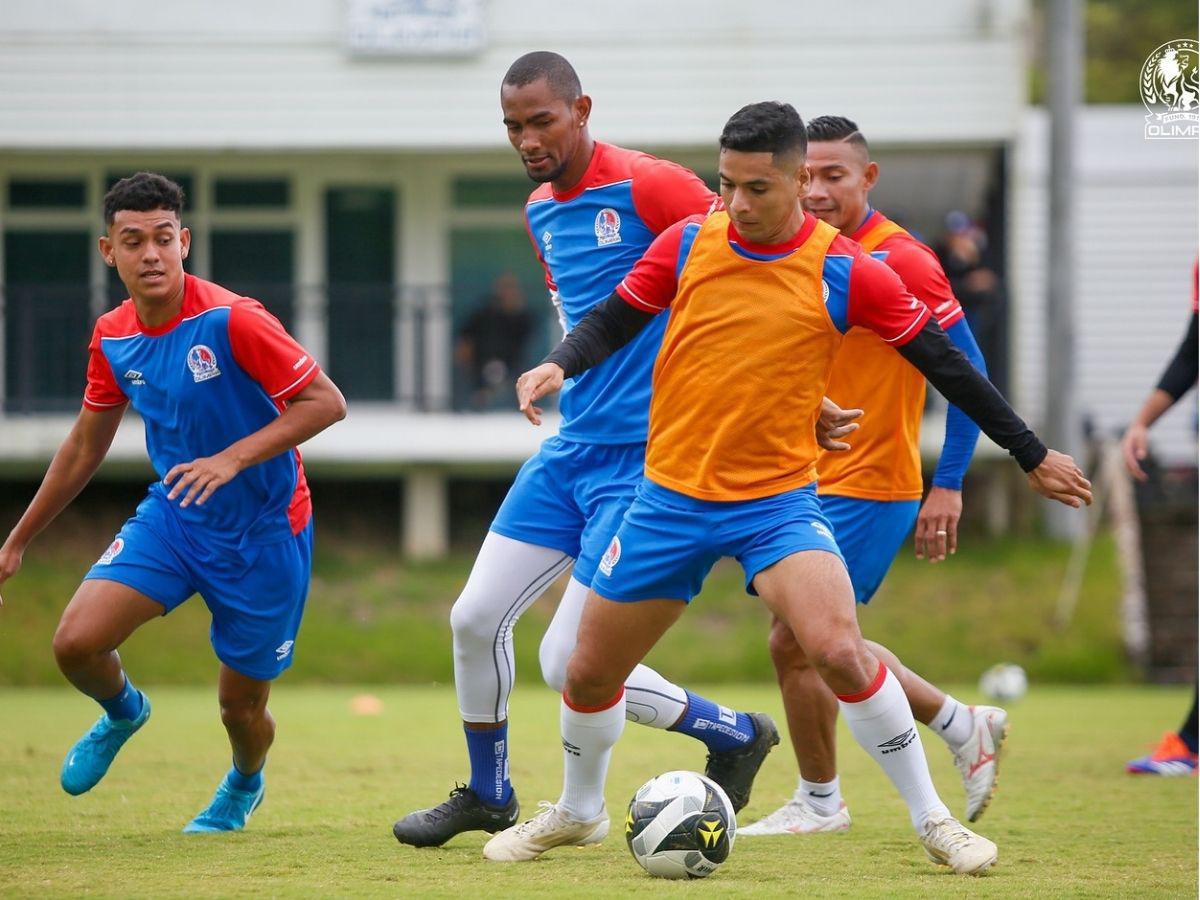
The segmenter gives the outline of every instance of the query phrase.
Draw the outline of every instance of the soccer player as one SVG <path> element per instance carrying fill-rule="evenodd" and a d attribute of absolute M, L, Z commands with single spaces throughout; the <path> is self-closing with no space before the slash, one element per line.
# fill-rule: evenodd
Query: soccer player
<path fill-rule="evenodd" d="M 1121 449 L 1127 469 L 1134 478 L 1144 482 L 1148 477 L 1141 464 L 1148 454 L 1148 429 L 1196 384 L 1200 367 L 1200 353 L 1198 321 L 1200 315 L 1200 273 L 1194 264 L 1192 310 L 1188 329 L 1176 352 L 1162 374 L 1156 387 L 1146 399 L 1122 438 Z M 1178 731 L 1165 733 L 1152 753 L 1128 762 L 1125 770 L 1131 774 L 1147 774 L 1165 776 L 1196 775 L 1198 762 L 1197 696 L 1194 692 L 1193 704 L 1185 721 Z"/>
<path fill-rule="evenodd" d="M 309 583 L 312 543 L 311 500 L 297 446 L 345 416 L 343 396 L 311 357 L 260 304 L 183 272 L 191 235 L 180 222 L 183 190 L 161 175 L 143 172 L 117 182 L 103 199 L 107 231 L 99 240 L 100 255 L 117 271 L 131 297 L 98 319 L 91 342 L 83 407 L 27 509 L 0 549 L 0 584 L 17 572 L 26 547 L 86 485 L 105 457 L 128 405 L 144 419 L 148 455 L 159 478 L 81 583 L 64 612 L 52 643 L 58 666 L 72 684 L 103 707 L 99 720 L 69 751 L 61 768 L 61 785 L 69 795 L 83 794 L 102 780 L 120 749 L 150 719 L 151 702 L 128 678 L 116 649 L 142 624 L 170 612 L 198 591 L 212 614 L 211 640 L 220 664 L 218 700 L 234 758 L 210 805 L 183 828 L 186 833 L 238 831 L 264 797 L 263 767 L 276 730 L 267 706 L 271 684 L 291 663 Z"/>
<path fill-rule="evenodd" d="M 936 795 L 909 705 L 897 678 L 867 649 L 858 630 L 852 584 L 815 492 L 817 445 L 812 430 L 841 336 L 853 325 L 869 328 L 893 346 L 1016 458 L 1036 491 L 1076 507 L 1091 501 L 1090 486 L 1071 458 L 1046 448 L 989 383 L 948 340 L 925 305 L 908 294 L 896 275 L 830 226 L 803 211 L 800 201 L 808 189 L 805 126 L 791 105 L 770 102 L 747 105 L 728 121 L 720 138 L 719 175 L 725 211 L 686 220 L 662 233 L 616 291 L 591 311 L 541 365 L 518 379 L 520 405 L 532 422 L 541 421 L 536 400 L 605 358 L 671 309 L 655 370 L 644 478 L 593 581 L 567 672 L 562 711 L 566 787 L 562 797 L 533 819 L 495 836 L 483 849 L 490 860 L 531 860 L 553 846 L 578 843 L 606 821 L 603 788 L 611 750 L 624 727 L 625 677 L 683 611 L 717 558 L 733 555 L 745 569 L 747 589 L 788 625 L 835 695 L 856 739 L 881 766 L 908 804 L 911 821 L 931 859 L 964 874 L 982 871 L 997 861 L 996 846 L 957 823 Z"/>
<path fill-rule="evenodd" d="M 467 830 L 495 832 L 516 823 L 520 809 L 509 778 L 507 715 L 514 674 L 512 632 L 521 614 L 573 563 L 572 577 L 538 653 L 546 682 L 561 692 L 588 587 L 609 541 L 633 497 L 644 467 L 651 370 L 664 329 L 665 316 L 605 363 L 576 379 L 562 391 L 562 426 L 521 469 L 487 533 L 466 585 L 451 612 L 456 688 L 470 763 L 470 780 L 437 806 L 415 811 L 395 823 L 393 833 L 401 843 L 434 847 Z M 614 289 L 659 233 L 686 216 L 706 212 L 717 198 L 691 171 L 670 162 L 594 140 L 587 127 L 592 104 L 569 61 L 557 54 L 538 50 L 515 60 L 501 82 L 501 106 L 508 137 L 536 187 L 525 208 L 526 222 L 565 330 L 572 328 Z M 780 736 L 769 716 L 733 711 L 674 685 L 643 665 L 630 673 L 628 716 L 637 722 L 694 736 L 709 749 L 706 773 L 724 787 L 737 810 L 746 804 L 755 774 Z M 599 842 L 607 832 L 607 821 L 590 838 Z"/>
<path fill-rule="evenodd" d="M 924 376 L 869 329 L 851 328 L 837 352 L 827 393 L 836 404 L 868 403 L 871 408 L 848 453 L 823 455 L 818 462 L 818 496 L 846 563 L 857 603 L 869 603 L 915 522 L 917 555 L 938 562 L 956 551 L 962 484 L 978 435 L 978 427 L 955 406 L 948 409 L 942 454 L 924 505 L 919 440 L 926 388 Z M 869 194 L 880 175 L 865 139 L 853 120 L 825 115 L 807 122 L 809 188 L 803 207 L 888 265 L 980 372 L 986 374 L 984 359 L 933 251 L 870 206 Z M 836 718 L 839 705 L 785 623 L 774 620 L 769 641 L 801 777 L 789 803 L 738 833 L 747 836 L 844 830 L 850 826 L 850 814 L 842 799 L 836 765 Z M 868 641 L 868 648 L 898 677 L 915 716 L 950 746 L 967 790 L 967 821 L 977 821 L 994 792 L 999 749 L 1007 730 L 1007 713 L 993 706 L 966 707 L 906 668 L 885 647 Z"/>

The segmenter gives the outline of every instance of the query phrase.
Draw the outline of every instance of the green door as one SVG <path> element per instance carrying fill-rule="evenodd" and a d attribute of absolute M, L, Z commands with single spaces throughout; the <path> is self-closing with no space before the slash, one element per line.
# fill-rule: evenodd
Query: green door
<path fill-rule="evenodd" d="M 79 408 L 85 383 L 88 344 L 91 329 L 88 279 L 89 257 L 94 251 L 93 236 L 86 230 L 27 231 L 11 230 L 4 235 L 5 275 L 4 292 L 5 340 L 5 408 L 12 412 L 65 411 Z"/>

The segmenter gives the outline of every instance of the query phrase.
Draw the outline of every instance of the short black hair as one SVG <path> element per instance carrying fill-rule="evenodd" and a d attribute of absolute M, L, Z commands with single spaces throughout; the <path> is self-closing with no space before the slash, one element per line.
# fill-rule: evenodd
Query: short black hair
<path fill-rule="evenodd" d="M 869 147 L 866 139 L 855 122 L 845 117 L 837 116 L 819 116 L 809 121 L 807 125 L 807 137 L 809 142 L 846 142 L 861 148 L 869 154 Z"/>
<path fill-rule="evenodd" d="M 517 87 L 523 87 L 544 78 L 555 95 L 566 102 L 570 103 L 582 96 L 582 87 L 576 71 L 567 59 L 559 54 L 551 51 L 534 51 L 525 54 L 512 63 L 505 75 L 502 84 Z"/>
<path fill-rule="evenodd" d="M 807 140 L 804 122 L 794 107 L 786 103 L 766 101 L 744 106 L 728 120 L 720 136 L 719 145 L 722 150 L 734 150 L 744 152 L 769 152 L 776 156 L 797 151 L 803 157 L 807 150 Z"/>
<path fill-rule="evenodd" d="M 183 189 L 175 182 L 159 174 L 146 171 L 142 171 L 117 181 L 103 198 L 103 208 L 106 225 L 112 225 L 117 212 L 125 210 L 143 212 L 162 209 L 174 212 L 177 216 L 181 213 L 185 199 Z"/>

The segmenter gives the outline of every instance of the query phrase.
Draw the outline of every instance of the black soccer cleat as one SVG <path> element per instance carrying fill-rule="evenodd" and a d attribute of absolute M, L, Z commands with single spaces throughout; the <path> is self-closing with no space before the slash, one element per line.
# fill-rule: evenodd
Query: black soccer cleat
<path fill-rule="evenodd" d="M 464 785 L 456 785 L 446 801 L 434 807 L 413 812 L 393 824 L 393 834 L 400 843 L 420 847 L 433 847 L 440 846 L 460 833 L 478 830 L 495 833 L 516 824 L 519 816 L 519 805 L 515 792 L 504 807 L 494 807 L 484 804 L 470 788 Z"/>
<path fill-rule="evenodd" d="M 748 713 L 749 718 L 754 722 L 756 737 L 751 743 L 738 749 L 708 755 L 705 776 L 717 783 L 726 792 L 735 812 L 739 812 L 748 804 L 754 780 L 761 766 L 772 749 L 780 743 L 780 736 L 774 721 L 766 713 Z"/>

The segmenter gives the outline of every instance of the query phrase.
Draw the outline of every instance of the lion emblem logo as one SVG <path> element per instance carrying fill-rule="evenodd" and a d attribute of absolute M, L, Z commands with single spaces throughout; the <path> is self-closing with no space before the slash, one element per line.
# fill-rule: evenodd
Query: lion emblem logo
<path fill-rule="evenodd" d="M 1150 138 L 1194 138 L 1200 135 L 1200 47 L 1195 40 L 1181 39 L 1164 43 L 1149 55 L 1141 71 L 1140 88 L 1143 101 L 1149 113 L 1146 118 L 1145 137 Z"/>

